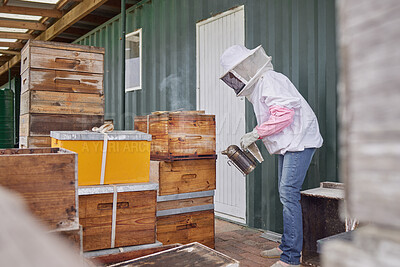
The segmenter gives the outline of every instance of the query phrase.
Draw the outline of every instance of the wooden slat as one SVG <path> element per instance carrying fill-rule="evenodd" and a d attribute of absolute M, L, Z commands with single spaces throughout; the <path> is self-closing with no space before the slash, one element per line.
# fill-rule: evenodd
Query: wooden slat
<path fill-rule="evenodd" d="M 29 29 L 42 31 L 46 30 L 47 27 L 43 24 L 38 22 L 22 21 L 10 20 L 0 19 L 0 27 L 14 28 Z"/>
<path fill-rule="evenodd" d="M 45 9 L 30 7 L 10 6 L 0 6 L 0 13 L 23 14 L 21 15 L 32 15 L 39 16 L 57 18 L 61 18 L 63 14 L 62 12 L 56 9 Z"/>
<path fill-rule="evenodd" d="M 0 38 L 13 39 L 19 39 L 23 40 L 36 38 L 35 37 L 35 36 L 31 34 L 25 33 L 20 33 L 4 32 L 0 32 Z"/>
<path fill-rule="evenodd" d="M 84 17 L 98 7 L 108 0 L 84 0 L 79 4 L 67 13 L 60 19 L 52 25 L 44 32 L 38 36 L 37 40 L 51 40 L 60 33 Z"/>
<path fill-rule="evenodd" d="M 57 35 L 65 30 L 98 7 L 108 0 L 84 0 L 76 6 L 67 13 L 55 23 L 46 30 L 39 36 L 35 39 L 46 41 L 51 40 L 57 36 Z M 16 55 L 9 61 L 4 64 L 0 67 L 0 76 L 4 73 L 11 67 L 17 64 L 21 59 L 21 55 Z"/>
<path fill-rule="evenodd" d="M 16 55 L 20 55 L 20 52 L 19 51 L 7 50 L 0 49 L 0 53 L 3 54 Z"/>
<path fill-rule="evenodd" d="M 50 131 L 79 131 L 90 130 L 94 127 L 98 127 L 103 124 L 104 118 L 102 115 L 80 115 L 74 114 L 70 115 L 54 114 L 25 114 L 20 116 L 20 136 L 41 136 L 50 135 Z"/>
<path fill-rule="evenodd" d="M 51 147 L 51 138 L 48 136 L 33 136 L 35 137 L 27 136 L 20 136 L 19 142 L 21 148 L 34 148 Z"/>
<path fill-rule="evenodd" d="M 28 90 L 62 92 L 95 94 L 102 95 L 103 93 L 103 75 L 101 74 L 54 70 L 38 69 L 30 69 L 21 74 L 22 83 L 21 94 Z"/>
<path fill-rule="evenodd" d="M 167 210 L 174 209 L 185 208 L 198 206 L 205 205 L 213 204 L 213 196 L 208 196 L 210 197 L 204 197 L 188 199 L 175 200 L 171 201 L 158 202 L 157 205 L 157 211 Z"/>
<path fill-rule="evenodd" d="M 21 49 L 24 45 L 23 43 L 15 42 L 0 42 L 0 47 L 5 47 L 14 48 Z"/>
<path fill-rule="evenodd" d="M 93 94 L 69 93 L 42 91 L 27 91 L 21 95 L 21 109 L 20 114 L 33 113 L 63 114 L 75 114 L 98 115 L 104 115 L 104 97 Z"/>

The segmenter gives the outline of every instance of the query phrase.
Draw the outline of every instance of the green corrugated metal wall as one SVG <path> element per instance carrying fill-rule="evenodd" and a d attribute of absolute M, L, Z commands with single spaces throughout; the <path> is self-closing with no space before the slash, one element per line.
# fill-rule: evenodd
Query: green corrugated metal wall
<path fill-rule="evenodd" d="M 76 41 L 80 44 L 101 46 L 106 48 L 105 73 L 106 119 L 114 119 L 117 128 L 121 127 L 121 121 L 125 118 L 125 129 L 133 129 L 133 116 L 146 114 L 158 110 L 170 110 L 180 107 L 188 109 L 196 109 L 196 22 L 205 19 L 239 5 L 245 5 L 246 35 L 246 47 L 253 48 L 261 43 L 268 54 L 272 56 L 275 69 L 289 77 L 308 101 L 318 116 L 321 131 L 325 141 L 323 146 L 314 157 L 304 187 L 309 188 L 318 186 L 320 181 L 330 180 L 337 181 L 337 135 L 336 112 L 336 64 L 335 5 L 334 0 L 250 0 L 246 1 L 218 0 L 189 1 L 185 0 L 155 0 L 142 2 L 127 10 L 127 33 L 142 27 L 143 41 L 143 90 L 126 93 L 126 112 L 124 117 L 121 103 L 124 92 L 120 87 L 119 79 L 120 65 L 120 21 L 118 16 Z M 254 227 L 272 230 L 278 232 L 282 231 L 281 207 L 277 193 L 276 158 L 270 156 L 263 150 L 266 160 L 253 174 L 248 177 L 247 190 L 248 224 Z M 256 124 L 251 105 L 247 104 L 246 108 L 247 116 L 247 130 L 251 130 Z M 165 79 L 172 74 L 179 82 L 172 90 L 165 85 Z M 171 95 L 180 97 L 174 100 Z"/>

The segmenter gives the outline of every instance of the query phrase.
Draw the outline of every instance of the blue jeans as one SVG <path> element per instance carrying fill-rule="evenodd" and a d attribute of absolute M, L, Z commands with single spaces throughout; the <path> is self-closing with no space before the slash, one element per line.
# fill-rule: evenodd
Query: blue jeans
<path fill-rule="evenodd" d="M 308 148 L 303 151 L 295 152 L 287 152 L 283 155 L 278 155 L 278 183 L 280 200 L 283 205 L 283 232 L 281 245 L 279 247 L 283 252 L 280 258 L 280 260 L 286 263 L 296 265 L 300 264 L 300 254 L 302 249 L 303 239 L 302 213 L 300 201 L 300 191 L 312 158 L 315 152 L 316 148 Z"/>

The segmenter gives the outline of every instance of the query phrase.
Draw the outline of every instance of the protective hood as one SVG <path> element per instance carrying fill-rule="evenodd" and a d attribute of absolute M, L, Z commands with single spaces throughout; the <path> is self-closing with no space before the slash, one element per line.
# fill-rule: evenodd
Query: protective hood
<path fill-rule="evenodd" d="M 250 95 L 256 82 L 266 70 L 273 70 L 271 59 L 265 52 L 261 45 L 251 51 L 242 45 L 234 45 L 225 50 L 220 59 L 220 63 L 225 72 L 220 78 L 223 81 L 234 90 L 237 96 L 246 96 Z"/>

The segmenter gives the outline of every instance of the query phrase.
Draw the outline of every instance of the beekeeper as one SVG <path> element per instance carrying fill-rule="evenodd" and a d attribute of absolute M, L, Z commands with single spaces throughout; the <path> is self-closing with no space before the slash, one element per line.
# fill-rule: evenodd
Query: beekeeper
<path fill-rule="evenodd" d="M 282 241 L 279 247 L 261 252 L 262 256 L 269 258 L 281 258 L 272 267 L 291 266 L 299 266 L 303 240 L 302 223 L 302 214 L 300 202 L 300 191 L 312 158 L 316 149 L 322 146 L 323 140 L 320 133 L 317 119 L 312 109 L 296 88 L 286 76 L 273 70 L 271 59 L 260 45 L 252 51 L 241 45 L 235 45 L 230 47 L 222 54 L 220 62 L 225 72 L 220 79 L 233 89 L 236 96 L 244 96 L 252 103 L 258 124 L 253 131 L 245 134 L 240 141 L 243 150 L 251 144 L 261 138 L 269 153 L 278 155 L 278 188 L 281 202 L 283 206 L 283 229 Z"/>

